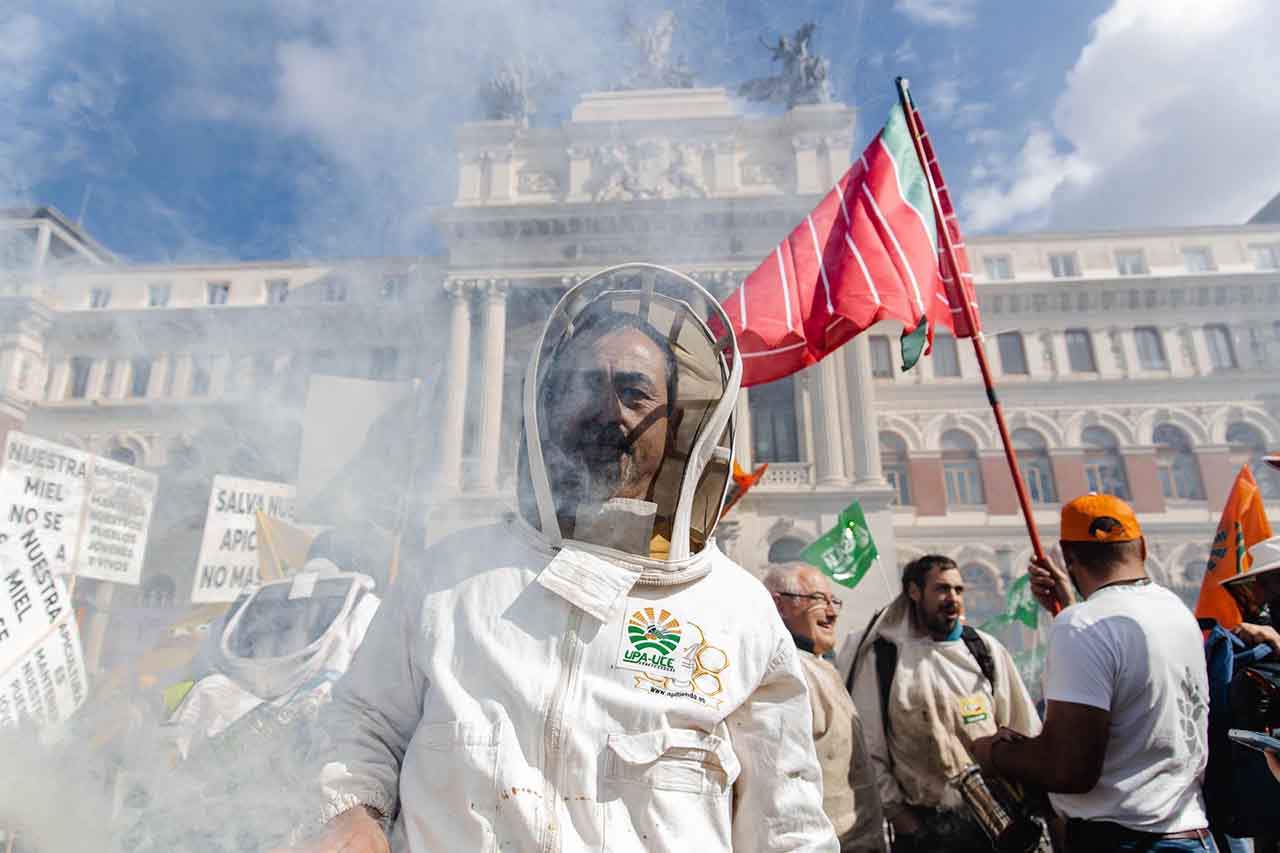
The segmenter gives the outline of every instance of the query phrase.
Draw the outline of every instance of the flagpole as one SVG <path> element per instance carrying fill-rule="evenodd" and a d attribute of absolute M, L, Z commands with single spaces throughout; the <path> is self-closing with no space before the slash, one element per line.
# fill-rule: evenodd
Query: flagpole
<path fill-rule="evenodd" d="M 939 224 L 939 238 L 952 272 L 959 286 L 961 308 L 970 330 L 976 358 L 1000 437 L 1021 510 L 1036 559 L 1048 563 L 1033 515 L 1030 499 L 1017 461 L 1017 457 L 996 391 L 983 344 L 984 337 L 977 322 L 963 279 L 963 274 L 949 228 L 943 214 L 933 175 L 924 150 L 920 125 L 917 121 L 909 92 L 909 84 L 905 77 L 897 77 L 896 84 L 900 101 L 918 159 L 924 173 L 936 219 Z M 1055 602 L 1052 610 L 1055 614 L 1062 608 Z"/>

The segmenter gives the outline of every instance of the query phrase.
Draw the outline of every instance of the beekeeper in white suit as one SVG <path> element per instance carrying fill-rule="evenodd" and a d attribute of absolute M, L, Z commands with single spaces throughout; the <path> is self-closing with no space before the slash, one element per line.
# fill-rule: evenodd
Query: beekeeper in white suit
<path fill-rule="evenodd" d="M 836 851 L 836 839 L 822 809 L 820 773 L 810 732 L 810 708 L 796 650 L 764 586 L 724 555 L 711 538 L 728 483 L 740 365 L 732 332 L 717 303 L 692 280 L 664 268 L 635 264 L 606 270 L 570 290 L 553 311 L 527 372 L 523 398 L 525 437 L 520 459 L 519 512 L 501 524 L 453 535 L 429 550 L 389 594 L 332 703 L 322 780 L 329 822 L 309 851 L 382 851 L 409 851 Z"/>

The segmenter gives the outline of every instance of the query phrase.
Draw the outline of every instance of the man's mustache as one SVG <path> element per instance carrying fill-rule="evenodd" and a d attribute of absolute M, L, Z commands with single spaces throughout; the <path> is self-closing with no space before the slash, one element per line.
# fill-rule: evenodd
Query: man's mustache
<path fill-rule="evenodd" d="M 568 453 L 576 455 L 597 456 L 608 454 L 634 453 L 634 439 L 625 432 L 619 424 L 600 424 L 588 425 L 562 443 L 562 448 Z"/>

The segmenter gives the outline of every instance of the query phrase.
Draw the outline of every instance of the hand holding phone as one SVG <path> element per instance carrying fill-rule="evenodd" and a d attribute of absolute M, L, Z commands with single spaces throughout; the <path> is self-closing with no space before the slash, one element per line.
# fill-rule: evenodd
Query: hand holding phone
<path fill-rule="evenodd" d="M 1231 740 L 1244 746 L 1263 752 L 1280 753 L 1280 739 L 1260 732 L 1238 729 L 1229 729 L 1228 736 Z"/>

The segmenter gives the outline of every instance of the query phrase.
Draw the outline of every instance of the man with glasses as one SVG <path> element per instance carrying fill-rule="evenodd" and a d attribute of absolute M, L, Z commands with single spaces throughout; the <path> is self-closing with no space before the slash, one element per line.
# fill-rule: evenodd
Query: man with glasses
<path fill-rule="evenodd" d="M 926 555 L 908 563 L 902 574 L 902 592 L 887 608 L 876 615 L 861 639 L 850 638 L 851 662 L 842 651 L 841 671 L 851 671 L 852 696 L 864 721 L 866 740 L 884 811 L 894 831 L 893 851 L 930 851 L 934 853 L 975 853 L 993 850 L 992 844 L 966 809 L 951 780 L 975 762 L 971 755 L 973 742 L 1004 727 L 1032 737 L 1041 729 L 1036 710 L 1008 651 L 994 637 L 964 624 L 964 581 L 955 561 L 941 555 Z"/>
<path fill-rule="evenodd" d="M 795 641 L 808 688 L 812 710 L 812 730 L 823 778 L 823 808 L 840 839 L 842 853 L 879 853 L 887 849 L 881 807 L 874 774 L 868 758 L 861 721 L 836 669 L 824 656 L 834 649 L 836 622 L 843 602 L 833 594 L 826 574 L 803 562 L 775 567 L 763 578 L 785 626 Z"/>

